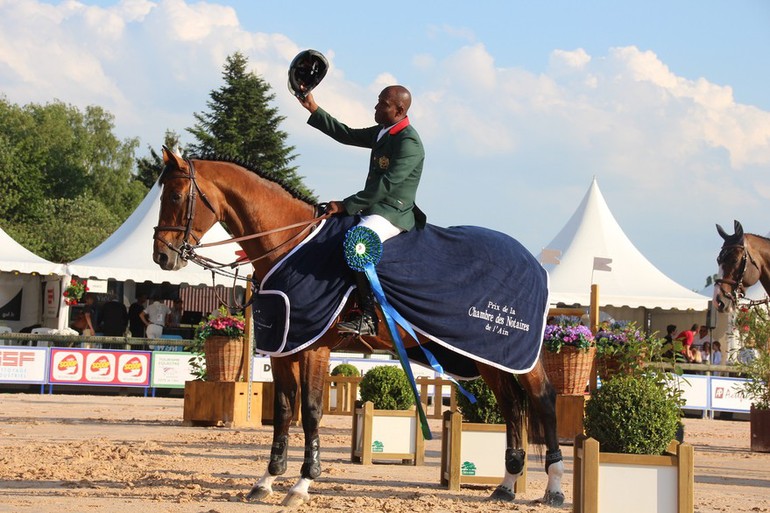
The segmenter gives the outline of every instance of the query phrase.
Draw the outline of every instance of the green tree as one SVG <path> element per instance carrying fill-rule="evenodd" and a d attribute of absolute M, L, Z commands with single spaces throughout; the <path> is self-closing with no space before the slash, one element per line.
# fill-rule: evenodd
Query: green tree
<path fill-rule="evenodd" d="M 138 145 L 138 139 L 119 140 L 113 133 L 114 117 L 99 106 L 88 106 L 85 110 L 57 101 L 47 104 L 14 105 L 2 98 L 0 102 L 0 210 L 4 228 L 21 244 L 45 258 L 55 261 L 71 260 L 85 254 L 100 243 L 130 215 L 148 190 L 133 175 L 134 153 Z M 63 235 L 68 239 L 63 246 L 51 243 Z"/>
<path fill-rule="evenodd" d="M 137 171 L 136 177 L 146 188 L 151 189 L 157 180 L 163 168 L 163 162 L 162 155 L 156 151 L 154 147 L 149 144 L 148 149 L 151 155 L 136 159 Z M 164 137 L 164 145 L 169 148 L 176 149 L 180 144 L 180 136 L 173 131 L 167 130 Z"/>
<path fill-rule="evenodd" d="M 278 127 L 284 119 L 270 103 L 274 98 L 270 85 L 254 73 L 247 71 L 248 59 L 239 51 L 227 57 L 223 72 L 224 86 L 210 93 L 209 112 L 193 114 L 197 122 L 192 128 L 186 128 L 198 141 L 190 146 L 192 153 L 213 154 L 238 159 L 255 166 L 261 171 L 272 174 L 281 179 L 289 186 L 311 197 L 313 192 L 306 188 L 297 172 L 297 168 L 289 165 L 295 158 L 294 147 L 286 145 L 287 134 Z"/>

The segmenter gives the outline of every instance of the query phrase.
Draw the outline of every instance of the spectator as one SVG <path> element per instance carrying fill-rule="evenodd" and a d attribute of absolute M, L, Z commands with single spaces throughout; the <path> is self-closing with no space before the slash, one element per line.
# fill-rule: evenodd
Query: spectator
<path fill-rule="evenodd" d="M 714 341 L 712 345 L 712 349 L 711 362 L 714 365 L 721 365 L 723 360 L 722 356 L 721 345 L 720 341 Z"/>
<path fill-rule="evenodd" d="M 712 350 L 711 349 L 711 343 L 707 341 L 703 343 L 700 349 L 701 358 L 703 363 L 707 365 L 711 363 Z M 695 348 L 698 349 L 696 345 L 694 345 Z"/>
<path fill-rule="evenodd" d="M 120 337 L 125 336 L 128 323 L 128 313 L 124 304 L 113 297 L 103 305 L 101 319 L 101 330 L 104 336 Z"/>
<path fill-rule="evenodd" d="M 138 294 L 135 302 L 131 304 L 128 311 L 129 325 L 130 332 L 132 337 L 143 338 L 145 337 L 145 324 L 141 317 L 141 314 L 145 308 L 147 300 L 147 296 L 144 294 Z"/>
<path fill-rule="evenodd" d="M 179 299 L 174 300 L 170 315 L 169 316 L 167 326 L 177 328 L 180 326 L 184 312 L 184 302 L 181 298 L 177 298 Z"/>
<path fill-rule="evenodd" d="M 664 338 L 663 357 L 670 360 L 674 359 L 674 335 L 677 329 L 677 325 L 669 324 L 666 329 L 667 332 Z"/>
<path fill-rule="evenodd" d="M 690 349 L 693 345 L 695 334 L 698 328 L 698 324 L 693 324 L 690 330 L 685 330 L 681 332 L 675 339 L 683 344 L 682 353 L 689 362 L 692 358 L 690 355 Z"/>
<path fill-rule="evenodd" d="M 85 305 L 83 309 L 85 322 L 85 326 L 82 331 L 82 335 L 87 336 L 94 336 L 96 332 L 95 327 L 98 326 L 98 322 L 94 295 L 89 293 L 84 297 Z"/>
<path fill-rule="evenodd" d="M 140 315 L 146 327 L 146 334 L 147 338 L 161 338 L 165 326 L 168 320 L 171 310 L 159 297 L 153 295 L 152 303 L 145 308 Z"/>
<path fill-rule="evenodd" d="M 703 345 L 706 343 L 712 344 L 710 343 L 712 342 L 708 327 L 704 325 L 701 325 L 694 339 L 693 344 L 697 348 L 702 349 Z"/>

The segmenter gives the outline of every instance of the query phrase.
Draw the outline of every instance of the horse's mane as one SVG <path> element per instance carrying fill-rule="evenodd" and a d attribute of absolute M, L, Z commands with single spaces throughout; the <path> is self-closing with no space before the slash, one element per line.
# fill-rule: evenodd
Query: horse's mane
<path fill-rule="evenodd" d="M 751 233 L 750 236 L 751 235 L 765 242 L 766 243 L 770 244 L 770 238 L 760 235 Z"/>
<path fill-rule="evenodd" d="M 196 155 L 190 157 L 199 160 L 225 162 L 237 165 L 263 178 L 279 185 L 293 197 L 314 206 L 318 205 L 316 199 L 301 191 L 287 182 L 284 178 L 273 172 L 260 169 L 253 163 L 234 157 L 206 153 L 208 154 Z"/>

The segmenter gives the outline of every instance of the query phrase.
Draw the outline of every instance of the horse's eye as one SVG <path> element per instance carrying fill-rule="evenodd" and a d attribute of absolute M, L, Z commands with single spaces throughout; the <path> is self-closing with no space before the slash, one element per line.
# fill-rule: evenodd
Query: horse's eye
<path fill-rule="evenodd" d="M 178 192 L 174 192 L 171 199 L 176 203 L 182 202 L 181 201 L 183 196 L 182 193 Z"/>

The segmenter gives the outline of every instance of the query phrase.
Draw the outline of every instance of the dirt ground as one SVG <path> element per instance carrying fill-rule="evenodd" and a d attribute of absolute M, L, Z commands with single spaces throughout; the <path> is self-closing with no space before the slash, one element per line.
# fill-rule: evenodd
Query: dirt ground
<path fill-rule="evenodd" d="M 303 436 L 299 427 L 292 428 L 288 477 L 276 482 L 276 492 L 262 503 L 246 503 L 243 496 L 266 469 L 272 426 L 238 429 L 181 426 L 183 399 L 122 396 L 0 393 L 0 512 L 35 512 L 78 513 L 89 512 L 134 513 L 138 511 L 200 513 L 279 512 L 281 499 L 298 475 L 302 457 Z M 323 474 L 311 489 L 312 502 L 299 508 L 298 512 L 478 513 L 512 511 L 545 513 L 572 511 L 572 446 L 562 446 L 567 470 L 563 484 L 567 502 L 561 509 L 539 504 L 547 480 L 535 451 L 530 449 L 528 492 L 513 503 L 488 502 L 492 487 L 463 487 L 460 492 L 449 491 L 439 486 L 440 422 L 431 420 L 435 439 L 426 443 L 426 462 L 420 467 L 396 464 L 361 465 L 350 462 L 350 417 L 326 416 L 322 427 Z M 749 452 L 749 422 L 689 418 L 685 419 L 686 441 L 695 446 L 695 512 L 770 512 L 770 455 Z"/>

